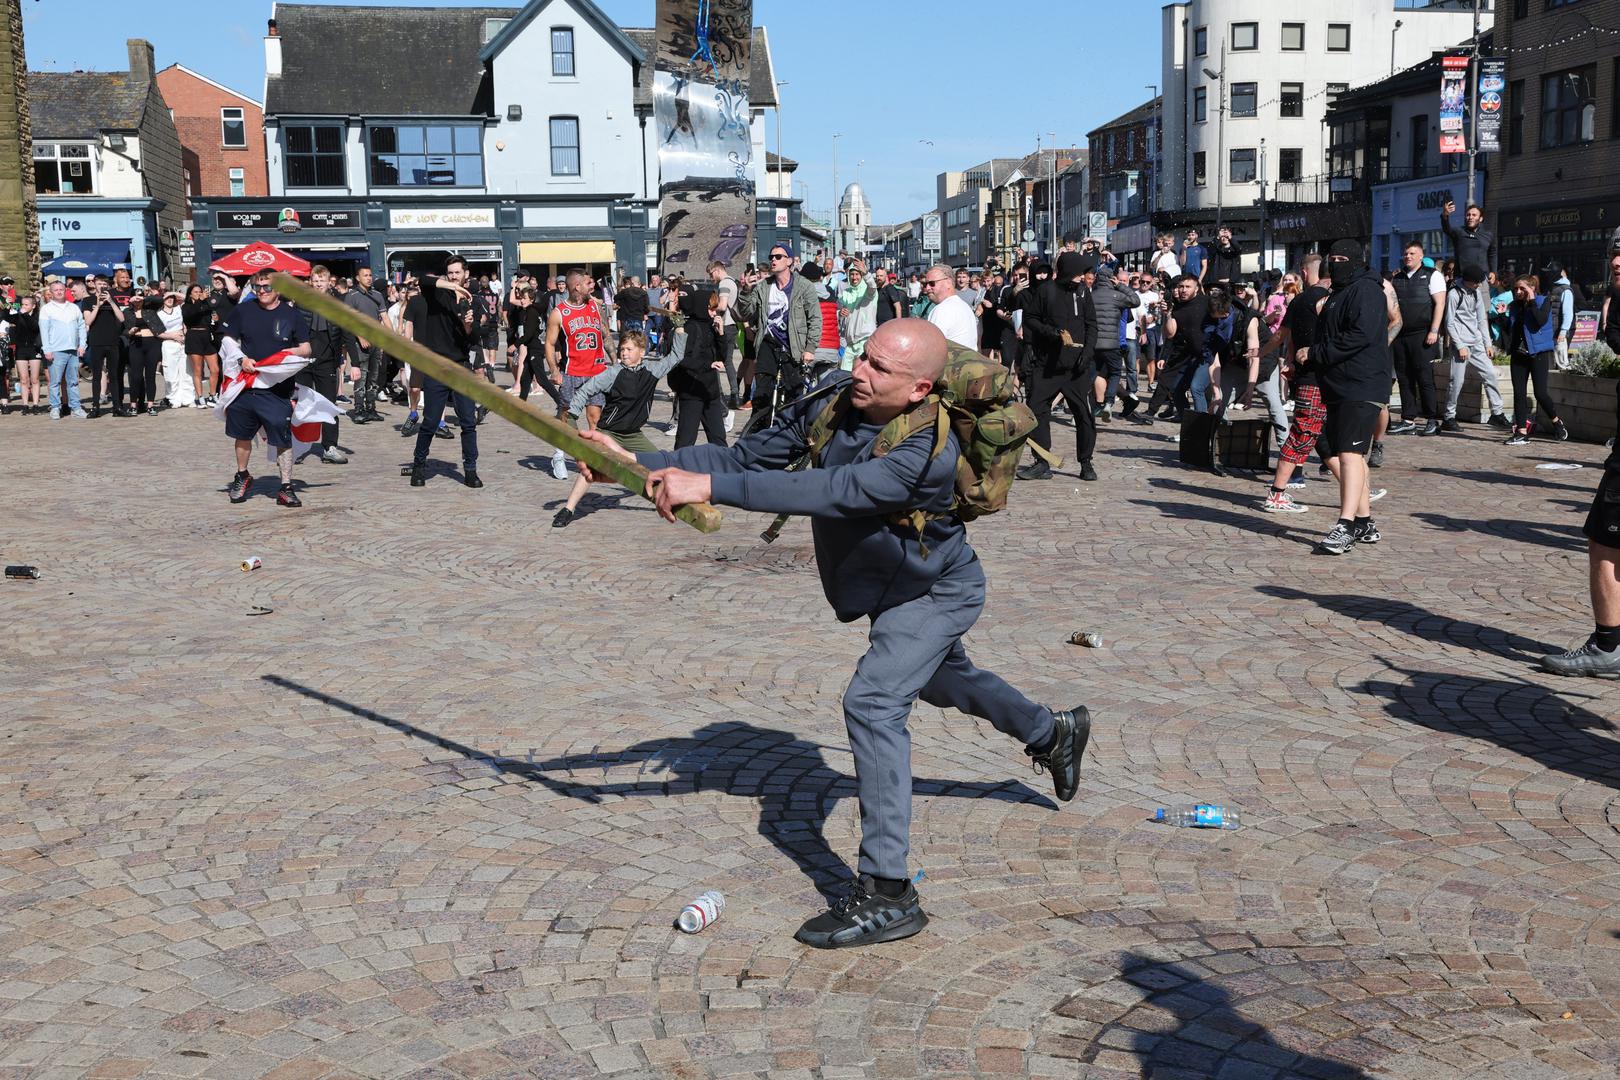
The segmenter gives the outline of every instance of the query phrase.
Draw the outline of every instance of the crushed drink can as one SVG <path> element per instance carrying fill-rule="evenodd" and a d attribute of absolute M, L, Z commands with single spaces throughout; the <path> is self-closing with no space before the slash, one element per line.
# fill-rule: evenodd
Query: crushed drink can
<path fill-rule="evenodd" d="M 9 579 L 39 579 L 41 575 L 37 567 L 29 565 L 7 565 L 4 569 L 4 576 Z"/>
<path fill-rule="evenodd" d="M 719 890 L 710 890 L 701 895 L 684 907 L 677 919 L 677 924 L 680 930 L 689 934 L 698 933 L 717 920 L 725 905 L 725 899 Z"/>
<path fill-rule="evenodd" d="M 1101 635 L 1093 632 L 1081 632 L 1077 631 L 1069 637 L 1069 643 L 1089 648 L 1100 648 L 1103 643 Z"/>
<path fill-rule="evenodd" d="M 262 565 L 262 560 L 258 557 L 255 556 L 244 559 L 241 563 L 241 569 L 244 573 L 259 569 Z"/>

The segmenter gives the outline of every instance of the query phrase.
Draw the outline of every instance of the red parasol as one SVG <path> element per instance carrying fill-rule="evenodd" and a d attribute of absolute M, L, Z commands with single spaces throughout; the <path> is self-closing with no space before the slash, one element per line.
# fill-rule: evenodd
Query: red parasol
<path fill-rule="evenodd" d="M 227 274 L 234 277 L 247 276 L 266 270 L 285 272 L 297 277 L 309 277 L 311 264 L 261 240 L 225 256 L 211 264 L 210 270 Z"/>

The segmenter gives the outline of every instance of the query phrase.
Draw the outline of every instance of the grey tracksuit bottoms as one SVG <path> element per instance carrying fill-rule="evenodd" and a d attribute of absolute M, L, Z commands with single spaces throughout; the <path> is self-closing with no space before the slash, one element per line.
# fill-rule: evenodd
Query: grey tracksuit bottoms
<path fill-rule="evenodd" d="M 1050 740 L 1055 723 L 1051 711 L 1031 701 L 998 676 L 973 666 L 960 640 L 977 619 L 985 601 L 985 579 L 981 565 L 976 561 L 947 573 L 923 596 L 872 616 L 868 650 L 858 663 L 842 702 L 856 770 L 862 832 L 857 872 L 888 878 L 906 878 L 912 796 L 911 747 L 907 723 L 915 699 L 943 708 L 952 708 L 984 720 L 1027 745 L 1041 745 Z"/>

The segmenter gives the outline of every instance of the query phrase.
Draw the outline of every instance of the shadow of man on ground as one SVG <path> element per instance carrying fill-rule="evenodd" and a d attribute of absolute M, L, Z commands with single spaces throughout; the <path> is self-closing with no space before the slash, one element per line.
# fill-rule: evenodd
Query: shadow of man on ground
<path fill-rule="evenodd" d="M 599 804 L 609 797 L 677 796 L 697 792 L 716 792 L 760 801 L 759 833 L 800 869 L 829 901 L 853 875 L 846 863 L 833 852 L 823 836 L 823 826 L 841 799 L 856 797 L 855 777 L 832 768 L 824 759 L 825 748 L 788 732 L 732 721 L 710 723 L 687 736 L 646 740 L 619 750 L 606 749 L 542 760 L 494 755 L 276 675 L 263 675 L 263 681 L 442 748 L 489 767 L 495 773 L 538 784 L 570 798 Z M 913 795 L 992 800 L 1058 809 L 1054 802 L 1015 779 L 995 783 L 913 777 Z M 599 774 L 601 782 L 580 774 Z"/>

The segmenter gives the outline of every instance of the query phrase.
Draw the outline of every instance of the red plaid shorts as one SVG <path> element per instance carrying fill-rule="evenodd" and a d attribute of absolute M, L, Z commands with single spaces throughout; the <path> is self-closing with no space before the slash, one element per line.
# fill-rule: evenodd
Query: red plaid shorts
<path fill-rule="evenodd" d="M 1280 460 L 1298 466 L 1305 463 L 1321 435 L 1326 415 L 1319 387 L 1315 385 L 1305 385 L 1294 388 L 1295 408 L 1288 433 L 1279 451 Z"/>

